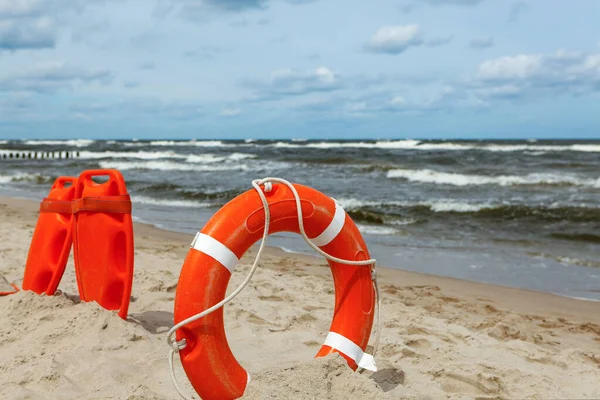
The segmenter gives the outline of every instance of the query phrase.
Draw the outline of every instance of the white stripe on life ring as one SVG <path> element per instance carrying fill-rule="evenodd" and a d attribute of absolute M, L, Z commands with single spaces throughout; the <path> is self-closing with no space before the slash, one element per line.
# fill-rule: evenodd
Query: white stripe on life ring
<path fill-rule="evenodd" d="M 345 221 L 346 214 L 343 208 L 334 200 L 335 206 L 335 213 L 333 218 L 328 227 L 318 236 L 310 240 L 316 245 L 320 247 L 324 246 L 328 244 L 336 238 L 343 228 Z"/>
<path fill-rule="evenodd" d="M 198 232 L 191 245 L 195 249 L 211 257 L 220 263 L 232 273 L 239 262 L 238 257 L 232 251 L 219 241 L 208 235 Z"/>
<path fill-rule="evenodd" d="M 339 351 L 354 360 L 359 367 L 375 372 L 378 370 L 373 356 L 364 352 L 359 346 L 347 338 L 337 333 L 330 331 L 327 336 L 324 344 Z"/>

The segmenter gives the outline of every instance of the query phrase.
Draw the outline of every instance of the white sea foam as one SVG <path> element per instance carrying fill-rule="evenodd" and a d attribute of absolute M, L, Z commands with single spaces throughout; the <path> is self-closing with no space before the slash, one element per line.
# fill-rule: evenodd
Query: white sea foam
<path fill-rule="evenodd" d="M 81 151 L 79 158 L 88 159 L 122 159 L 126 158 L 147 160 L 166 159 L 184 159 L 188 156 L 171 152 L 150 152 L 146 151 L 130 152 L 112 152 L 114 151 L 97 152 Z"/>
<path fill-rule="evenodd" d="M 149 197 L 143 196 L 133 196 L 131 201 L 135 204 L 155 205 L 160 206 L 171 207 L 194 208 L 207 208 L 215 205 L 210 203 L 188 200 L 179 200 L 157 199 Z"/>
<path fill-rule="evenodd" d="M 413 202 L 407 201 L 375 201 L 361 200 L 354 198 L 341 198 L 335 200 L 346 210 L 354 210 L 366 207 L 374 207 L 391 206 L 406 207 L 406 208 L 419 206 L 428 207 L 435 212 L 455 212 L 462 213 L 476 212 L 488 208 L 498 207 L 505 204 L 479 203 L 471 203 L 461 202 L 449 199 L 442 199 L 435 201 L 417 201 Z M 401 220 L 389 221 L 395 225 L 407 225 L 417 222 L 409 218 L 405 220 Z"/>
<path fill-rule="evenodd" d="M 25 173 L 21 172 L 16 174 L 10 175 L 0 175 L 0 184 L 4 184 L 14 182 L 31 182 L 46 181 L 52 178 L 36 173 Z"/>
<path fill-rule="evenodd" d="M 77 139 L 73 140 L 26 140 L 23 144 L 30 145 L 59 145 L 79 147 L 86 147 L 94 143 L 94 140 L 86 139 Z"/>
<path fill-rule="evenodd" d="M 186 146 L 209 147 L 221 147 L 226 145 L 221 141 L 197 141 L 193 140 L 187 141 L 170 141 L 162 140 L 160 141 L 151 141 L 149 144 L 152 146 Z"/>
<path fill-rule="evenodd" d="M 227 161 L 238 161 L 240 160 L 256 158 L 256 155 L 252 154 L 240 153 L 233 153 L 226 156 L 218 156 L 214 154 L 206 153 L 206 154 L 192 155 L 186 156 L 186 162 L 193 163 L 211 163 Z"/>
<path fill-rule="evenodd" d="M 600 145 L 592 144 L 550 145 L 524 144 L 510 145 L 512 144 L 487 144 L 465 143 L 449 142 L 451 143 L 432 143 L 415 140 L 405 139 L 407 140 L 395 140 L 371 142 L 358 141 L 356 142 L 313 142 L 302 144 L 293 142 L 277 142 L 270 145 L 274 147 L 285 148 L 318 148 L 322 149 L 337 148 L 368 148 L 391 149 L 422 150 L 460 151 L 475 150 L 495 152 L 506 152 L 527 151 L 532 152 L 532 155 L 540 155 L 546 152 L 561 152 L 565 151 L 584 152 L 600 152 Z"/>
<path fill-rule="evenodd" d="M 533 173 L 521 176 L 505 175 L 493 176 L 464 174 L 441 172 L 428 169 L 419 170 L 403 169 L 395 169 L 387 172 L 387 178 L 402 178 L 414 182 L 441 184 L 458 186 L 479 185 L 498 185 L 503 186 L 526 185 L 568 185 L 590 187 L 596 188 L 600 187 L 600 178 L 596 179 L 583 178 L 571 175 L 564 175 L 545 173 Z"/>
<path fill-rule="evenodd" d="M 217 164 L 201 164 L 179 163 L 171 161 L 146 161 L 142 162 L 114 161 L 101 161 L 99 164 L 101 168 L 107 169 L 112 168 L 122 170 L 144 169 L 149 170 L 174 171 L 189 171 L 208 172 L 215 171 L 238 170 L 247 170 L 248 166 L 244 164 L 231 164 L 227 165 Z"/>
<path fill-rule="evenodd" d="M 390 227 L 377 225 L 373 225 L 357 224 L 358 229 L 362 234 L 379 235 L 392 235 L 398 232 L 395 229 Z"/>

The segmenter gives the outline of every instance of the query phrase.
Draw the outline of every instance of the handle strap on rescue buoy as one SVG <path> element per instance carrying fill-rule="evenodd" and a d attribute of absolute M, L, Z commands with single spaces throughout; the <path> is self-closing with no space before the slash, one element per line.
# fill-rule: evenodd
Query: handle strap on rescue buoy
<path fill-rule="evenodd" d="M 72 208 L 71 201 L 59 200 L 54 199 L 44 198 L 42 202 L 40 203 L 40 207 L 39 211 L 42 213 L 51 213 L 68 214 L 72 214 Z"/>
<path fill-rule="evenodd" d="M 109 213 L 131 214 L 132 206 L 129 194 L 124 195 L 89 197 L 85 197 L 72 201 L 72 213 L 74 214 L 83 211 L 91 211 Z"/>
<path fill-rule="evenodd" d="M 327 259 L 339 263 L 350 265 L 371 265 L 371 276 L 376 296 L 376 313 L 377 321 L 376 338 L 373 347 L 372 355 L 364 353 L 361 348 L 348 339 L 334 332 L 329 332 L 325 344 L 342 352 L 355 360 L 359 368 L 374 369 L 375 365 L 374 356 L 377 350 L 380 339 L 380 322 L 381 302 L 375 267 L 376 260 L 372 259 L 356 261 L 338 258 L 330 255 L 318 247 L 318 243 L 327 238 L 331 233 L 324 232 L 318 237 L 312 240 L 307 235 L 304 228 L 301 200 L 296 188 L 289 181 L 279 178 L 268 177 L 260 180 L 253 180 L 252 184 L 261 199 L 265 214 L 265 224 L 262 239 L 253 264 L 245 280 L 226 298 L 209 308 L 174 325 L 168 332 L 166 340 L 170 348 L 168 359 L 172 382 L 180 396 L 185 400 L 189 399 L 178 384 L 174 369 L 174 354 L 188 346 L 185 338 L 179 341 L 173 338 L 177 330 L 217 310 L 235 298 L 249 283 L 257 268 L 268 236 L 271 216 L 268 201 L 264 193 L 272 191 L 272 182 L 283 184 L 291 190 L 295 200 L 300 234 L 308 245 Z M 341 208 L 335 200 L 336 208 L 336 217 Z M 331 223 L 332 229 L 338 230 L 338 223 Z M 195 247 L 199 234 L 194 239 L 192 246 Z M 342 230 L 343 224 L 338 231 Z M 333 221 L 337 221 L 335 216 Z"/>
<path fill-rule="evenodd" d="M 87 197 L 82 198 L 71 201 L 59 200 L 44 198 L 40 205 L 40 212 L 45 213 L 74 214 L 83 211 L 91 211 L 109 213 L 131 214 L 132 206 L 131 200 L 129 195 L 119 195 L 115 196 L 109 196 Z"/>

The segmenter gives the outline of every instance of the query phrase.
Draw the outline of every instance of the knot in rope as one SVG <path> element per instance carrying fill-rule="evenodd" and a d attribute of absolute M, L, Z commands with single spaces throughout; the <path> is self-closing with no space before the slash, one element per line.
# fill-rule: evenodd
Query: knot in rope
<path fill-rule="evenodd" d="M 172 348 L 175 353 L 179 353 L 179 351 L 185 349 L 187 345 L 187 341 L 185 338 L 179 341 L 174 340 L 170 343 Z"/>

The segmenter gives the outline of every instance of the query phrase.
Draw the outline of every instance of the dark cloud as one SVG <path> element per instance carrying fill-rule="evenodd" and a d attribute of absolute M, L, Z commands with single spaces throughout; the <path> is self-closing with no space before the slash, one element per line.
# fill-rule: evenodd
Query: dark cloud
<path fill-rule="evenodd" d="M 98 83 L 104 85 L 110 84 L 115 76 L 110 70 L 102 68 L 90 69 L 76 66 L 72 66 L 62 62 L 49 63 L 41 64 L 34 68 L 24 72 L 4 77 L 0 77 L 0 91 L 37 92 L 53 92 L 64 90 L 72 89 L 79 85 Z"/>
<path fill-rule="evenodd" d="M 41 17 L 33 19 L 12 19 L 0 20 L 0 50 L 4 50 L 37 49 L 50 48 L 54 47 L 56 43 L 57 31 L 54 21 L 50 18 Z"/>
<path fill-rule="evenodd" d="M 479 50 L 492 47 L 494 46 L 494 41 L 493 37 L 479 37 L 481 38 L 476 38 L 472 39 L 469 43 L 470 48 Z"/>
<path fill-rule="evenodd" d="M 82 12 L 85 8 L 115 0 L 32 0 L 10 1 L 0 1 L 0 50 L 42 49 L 55 47 L 59 28 L 65 26 L 67 21 L 72 22 L 73 17 Z M 74 36 L 81 37 L 85 36 L 85 31 L 80 31 Z M 87 30 L 96 30 L 97 26 L 87 26 Z"/>

